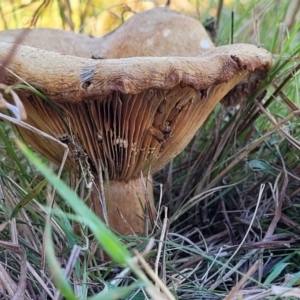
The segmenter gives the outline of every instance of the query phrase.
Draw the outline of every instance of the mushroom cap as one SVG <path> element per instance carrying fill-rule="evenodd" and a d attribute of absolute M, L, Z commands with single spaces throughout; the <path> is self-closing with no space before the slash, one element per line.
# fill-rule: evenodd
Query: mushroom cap
<path fill-rule="evenodd" d="M 0 31 L 0 41 L 3 42 L 20 44 L 51 51 L 59 53 L 84 57 L 91 57 L 87 51 L 87 49 L 91 47 L 94 39 L 92 37 L 81 34 L 76 33 L 72 31 L 68 31 L 56 29 L 46 28 L 36 28 L 32 29 L 22 28 L 20 29 L 12 29 Z"/>
<path fill-rule="evenodd" d="M 98 50 L 102 54 L 108 58 L 116 58 L 154 56 L 164 57 L 167 56 L 197 56 L 214 46 L 204 28 L 198 20 L 179 13 L 166 7 L 164 8 L 160 7 L 139 13 L 135 15 L 114 31 L 106 35 L 102 39 L 103 48 Z"/>
<path fill-rule="evenodd" d="M 14 43 L 20 35 L 23 35 L 21 40 L 17 43 L 59 53 L 89 58 L 93 55 L 109 58 L 115 58 L 153 56 L 197 56 L 214 46 L 204 28 L 196 19 L 183 15 L 166 7 L 164 8 L 156 8 L 136 14 L 111 33 L 99 38 L 95 38 L 72 32 L 54 29 L 37 29 L 27 30 L 24 35 L 24 29 L 8 30 L 0 32 L 0 42 Z"/>
<path fill-rule="evenodd" d="M 99 165 L 107 171 L 111 180 L 127 180 L 140 176 L 141 170 L 144 174 L 156 172 L 182 151 L 220 100 L 231 103 L 235 96 L 246 98 L 251 94 L 266 75 L 271 65 L 271 55 L 265 50 L 252 45 L 238 44 L 215 48 L 197 57 L 143 57 L 96 60 L 65 55 L 26 46 L 19 47 L 9 66 L 10 72 L 6 72 L 4 81 L 8 84 L 15 84 L 21 78 L 39 90 L 49 99 L 49 103 L 26 91 L 19 91 L 27 111 L 29 123 L 67 143 L 72 151 L 67 164 L 73 166 L 80 157 L 85 157 L 96 171 Z M 51 142 L 45 143 L 41 138 L 21 129 L 24 137 L 37 149 L 56 163 L 60 164 L 62 152 L 57 145 L 53 146 Z M 0 43 L 0 61 L 4 60 L 12 46 L 6 43 Z"/>

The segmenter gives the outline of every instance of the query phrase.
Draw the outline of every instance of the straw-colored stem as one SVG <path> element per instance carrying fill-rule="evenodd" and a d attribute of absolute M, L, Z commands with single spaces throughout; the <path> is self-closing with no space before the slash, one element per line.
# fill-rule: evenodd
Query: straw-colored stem
<path fill-rule="evenodd" d="M 148 180 L 139 178 L 128 181 L 112 181 L 103 184 L 107 217 L 104 216 L 101 201 L 101 186 L 94 189 L 91 195 L 91 200 L 95 213 L 103 220 L 108 219 L 108 225 L 114 230 L 123 235 L 133 235 L 135 234 L 144 235 L 146 222 L 149 213 L 153 213 L 153 196 L 152 183 Z M 146 185 L 144 187 L 143 180 Z M 148 211 L 150 207 L 151 212 Z"/>

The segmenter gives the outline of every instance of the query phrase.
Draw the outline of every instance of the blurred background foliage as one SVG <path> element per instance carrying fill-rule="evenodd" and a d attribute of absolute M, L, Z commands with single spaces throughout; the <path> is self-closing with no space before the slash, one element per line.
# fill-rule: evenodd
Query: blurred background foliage
<path fill-rule="evenodd" d="M 173 9 L 196 18 L 206 25 L 218 20 L 219 27 L 217 31 L 216 44 L 226 44 L 231 42 L 232 34 L 234 42 L 247 42 L 260 45 L 271 51 L 281 52 L 282 38 L 279 34 L 284 35 L 285 27 L 278 31 L 278 38 L 274 39 L 274 29 L 271 24 L 286 24 L 289 29 L 299 15 L 290 1 L 282 0 L 269 1 L 263 0 L 157 0 L 141 0 L 135 1 L 125 0 L 11 0 L 0 0 L 0 31 L 5 29 L 43 27 L 69 30 L 94 36 L 101 36 L 118 27 L 135 13 L 155 7 L 168 5 Z M 256 34 L 259 28 L 270 28 L 260 36 Z M 281 44 L 275 45 L 270 41 L 280 41 Z M 298 7 L 297 0 L 293 0 Z M 218 11 L 222 13 L 218 17 Z"/>
<path fill-rule="evenodd" d="M 165 6 L 168 0 L 144 1 L 118 0 L 46 0 L 42 1 L 38 0 L 2 0 L 0 3 L 0 30 L 27 27 L 45 27 L 72 30 L 96 36 L 102 35 L 114 29 L 135 13 L 144 10 L 150 9 L 156 6 Z M 171 0 L 170 7 L 184 13 L 202 20 L 206 20 L 212 17 L 216 17 L 218 5 L 222 3 L 224 9 L 234 9 L 236 13 L 244 11 L 244 6 L 249 4 L 254 1 L 244 0 L 237 1 L 231 0 L 226 0 L 222 1 L 214 0 Z"/>

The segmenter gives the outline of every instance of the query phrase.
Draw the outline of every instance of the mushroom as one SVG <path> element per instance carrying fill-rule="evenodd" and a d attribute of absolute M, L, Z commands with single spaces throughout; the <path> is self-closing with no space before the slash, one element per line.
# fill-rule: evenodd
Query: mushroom
<path fill-rule="evenodd" d="M 76 55 L 61 55 L 71 52 L 69 45 L 62 44 L 56 53 L 48 50 L 55 50 L 53 45 L 42 43 L 41 47 L 46 50 L 23 45 L 18 46 L 16 53 L 9 63 L 9 70 L 1 80 L 10 85 L 25 81 L 47 96 L 47 102 L 31 92 L 18 90 L 28 115 L 27 122 L 41 130 L 59 139 L 69 146 L 70 152 L 66 165 L 67 168 L 74 168 L 79 160 L 95 179 L 91 199 L 91 205 L 98 215 L 103 217 L 98 181 L 101 176 L 110 182 L 105 187 L 105 195 L 109 225 L 121 234 L 142 233 L 144 227 L 145 207 L 148 197 L 140 179 L 142 173 L 145 178 L 161 169 L 185 148 L 198 129 L 220 101 L 226 106 L 243 101 L 256 90 L 270 68 L 272 59 L 270 52 L 252 45 L 242 44 L 214 47 L 199 22 L 166 8 L 157 8 L 134 16 L 117 30 L 102 38 L 94 40 L 69 33 L 65 35 L 76 36 L 76 47 L 71 49 Z M 32 146 L 55 163 L 60 164 L 64 150 L 57 145 L 19 127 L 22 135 Z M 9 43 L 5 43 L 7 33 L 3 32 L 0 36 L 0 62 L 4 61 L 13 46 Z M 38 47 L 37 41 L 32 41 L 30 32 L 23 42 Z M 85 58 L 96 52 L 108 59 L 95 59 Z M 87 42 L 87 48 L 77 44 L 81 38 Z M 149 197 L 152 203 L 151 185 L 147 184 Z M 32 36 L 39 34 L 40 30 L 34 30 Z M 52 35 L 57 31 L 47 31 Z"/>
<path fill-rule="evenodd" d="M 91 58 L 118 58 L 142 56 L 197 56 L 206 50 L 214 46 L 205 30 L 197 20 L 179 13 L 168 8 L 157 8 L 136 14 L 121 26 L 112 32 L 100 38 L 95 38 L 72 32 L 54 29 L 33 29 L 27 32 L 18 43 L 25 45 L 69 55 Z M 4 42 L 13 43 L 23 34 L 24 29 L 18 29 L 14 30 L 7 30 L 0 32 L 0 41 Z"/>

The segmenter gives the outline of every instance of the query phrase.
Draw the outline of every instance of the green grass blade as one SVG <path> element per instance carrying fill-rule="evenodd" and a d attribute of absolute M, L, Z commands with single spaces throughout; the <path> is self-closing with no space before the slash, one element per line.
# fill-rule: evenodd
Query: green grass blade
<path fill-rule="evenodd" d="M 52 240 L 51 237 L 51 227 L 47 224 L 45 230 L 46 237 L 46 241 L 45 245 L 48 263 L 51 274 L 54 282 L 55 282 L 56 286 L 62 294 L 64 296 L 69 300 L 78 300 L 78 299 L 73 292 L 70 284 L 68 280 L 64 274 L 55 256 L 55 253 Z"/>
<path fill-rule="evenodd" d="M 21 209 L 25 206 L 42 191 L 43 187 L 46 185 L 47 181 L 45 179 L 42 181 L 25 196 L 15 207 L 10 217 L 10 219 L 13 219 L 18 214 Z"/>
<path fill-rule="evenodd" d="M 290 263 L 281 262 L 277 264 L 269 275 L 266 279 L 264 283 L 265 284 L 267 285 L 272 283 L 281 273 Z"/>
<path fill-rule="evenodd" d="M 72 208 L 76 214 L 83 217 L 86 224 L 95 235 L 95 236 L 102 247 L 112 258 L 115 261 L 123 265 L 130 259 L 130 255 L 127 249 L 119 242 L 117 238 L 99 218 L 91 211 L 77 195 L 74 191 L 73 191 L 52 172 L 46 166 L 42 164 L 41 160 L 36 157 L 23 143 L 18 140 L 16 142 L 19 147 L 24 154 L 27 159 L 38 169 L 53 186 L 61 196 Z"/>

